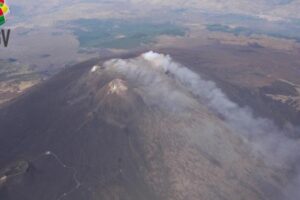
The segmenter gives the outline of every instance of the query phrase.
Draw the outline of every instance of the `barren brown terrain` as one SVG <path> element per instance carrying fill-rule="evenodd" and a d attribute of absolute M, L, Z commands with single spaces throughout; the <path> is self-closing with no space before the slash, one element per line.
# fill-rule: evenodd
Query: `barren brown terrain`
<path fill-rule="evenodd" d="M 282 125 L 291 123 L 299 126 L 300 120 L 300 63 L 298 51 L 288 52 L 281 50 L 276 50 L 269 48 L 262 48 L 250 46 L 236 45 L 209 44 L 207 45 L 199 45 L 198 47 L 178 49 L 175 48 L 162 50 L 162 52 L 168 53 L 177 60 L 187 66 L 209 79 L 214 80 L 221 89 L 234 101 L 238 103 L 242 106 L 250 106 L 256 114 L 269 118 Z"/>

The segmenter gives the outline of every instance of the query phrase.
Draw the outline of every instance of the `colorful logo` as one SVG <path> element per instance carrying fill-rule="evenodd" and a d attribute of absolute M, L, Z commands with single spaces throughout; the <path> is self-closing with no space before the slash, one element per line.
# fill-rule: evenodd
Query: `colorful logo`
<path fill-rule="evenodd" d="M 5 0 L 0 0 L 0 26 L 4 24 L 6 20 L 5 17 L 8 13 L 9 12 L 9 8 L 7 4 L 5 4 Z"/>

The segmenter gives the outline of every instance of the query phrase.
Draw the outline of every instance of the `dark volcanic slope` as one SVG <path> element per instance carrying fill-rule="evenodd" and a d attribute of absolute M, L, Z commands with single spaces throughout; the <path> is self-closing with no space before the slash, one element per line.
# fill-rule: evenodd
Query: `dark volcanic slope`
<path fill-rule="evenodd" d="M 109 200 L 113 199 L 132 200 L 154 199 L 191 200 L 238 200 L 245 199 L 249 200 L 274 199 L 274 195 L 280 198 L 281 189 L 288 181 L 282 169 L 268 167 L 260 157 L 254 156 L 249 145 L 243 142 L 237 134 L 218 117 L 214 115 L 211 111 L 176 79 L 176 75 L 156 62 L 157 55 L 151 53 L 133 59 L 125 60 L 112 60 L 95 65 L 96 61 L 91 61 L 66 70 L 49 81 L 17 99 L 0 111 L 0 200 L 52 200 L 67 199 L 71 200 L 96 199 Z M 187 69 L 180 68 L 184 74 Z"/>

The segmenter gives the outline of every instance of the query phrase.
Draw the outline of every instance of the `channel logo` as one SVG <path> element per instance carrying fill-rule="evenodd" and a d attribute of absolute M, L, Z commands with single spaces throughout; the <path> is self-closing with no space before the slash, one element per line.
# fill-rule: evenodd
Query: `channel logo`
<path fill-rule="evenodd" d="M 4 23 L 5 25 L 6 20 L 6 16 L 9 12 L 9 8 L 7 4 L 6 5 L 5 0 L 0 0 L 0 25 L 1 27 Z M 5 30 L 7 29 L 1 29 L 0 42 L 0 48 L 3 43 L 4 48 L 5 47 L 7 47 L 9 42 L 10 34 L 11 30 L 9 29 Z"/>
<path fill-rule="evenodd" d="M 5 17 L 9 12 L 9 8 L 7 4 L 6 5 L 5 0 L 0 0 L 0 26 L 4 24 L 6 22 L 6 18 Z"/>

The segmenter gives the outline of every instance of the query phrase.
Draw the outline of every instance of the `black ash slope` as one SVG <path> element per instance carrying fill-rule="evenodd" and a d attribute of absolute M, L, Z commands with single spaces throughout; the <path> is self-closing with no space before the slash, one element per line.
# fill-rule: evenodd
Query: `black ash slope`
<path fill-rule="evenodd" d="M 52 79 L 29 92 L 0 110 L 0 200 L 45 200 L 68 199 L 76 200 L 87 199 L 122 199 L 126 200 L 183 199 L 203 199 L 208 200 L 229 199 L 233 200 L 248 199 L 272 199 L 274 194 L 278 192 L 287 179 L 283 171 L 271 168 L 264 163 L 263 159 L 253 156 L 249 146 L 245 143 L 220 119 L 211 112 L 166 71 L 162 70 L 155 62 L 149 62 L 149 56 L 143 56 L 126 60 L 111 60 L 103 63 L 93 60 L 64 71 Z"/>

